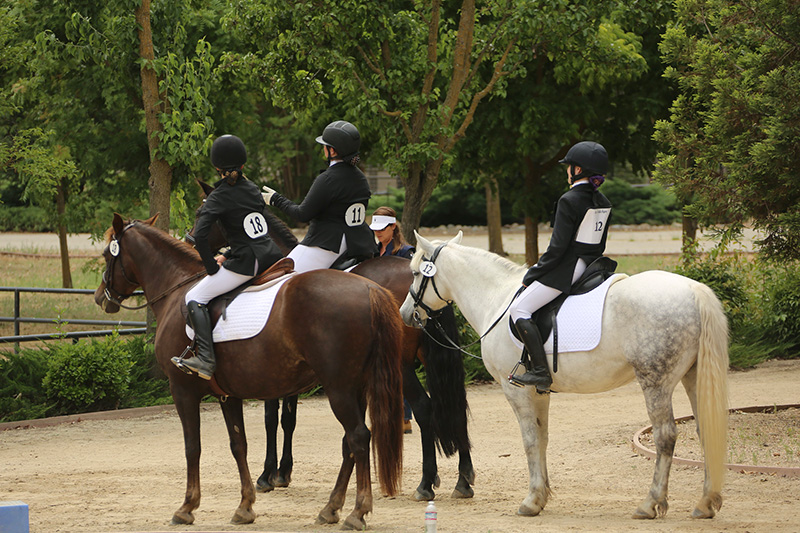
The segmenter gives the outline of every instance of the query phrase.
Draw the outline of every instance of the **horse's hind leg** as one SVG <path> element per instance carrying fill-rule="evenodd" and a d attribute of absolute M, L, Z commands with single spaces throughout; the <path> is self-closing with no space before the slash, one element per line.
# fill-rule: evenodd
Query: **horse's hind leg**
<path fill-rule="evenodd" d="M 268 492 L 273 490 L 274 486 L 270 479 L 275 473 L 278 461 L 277 456 L 277 432 L 278 422 L 279 400 L 266 400 L 264 403 L 265 415 L 264 415 L 267 446 L 265 459 L 262 473 L 257 480 L 257 490 L 261 492 Z"/>
<path fill-rule="evenodd" d="M 240 476 L 241 488 L 241 501 L 231 521 L 236 524 L 248 524 L 254 522 L 256 515 L 252 507 L 255 500 L 255 491 L 247 463 L 247 445 L 245 432 L 241 399 L 229 397 L 226 401 L 220 403 L 228 431 L 231 451 L 236 461 Z"/>
<path fill-rule="evenodd" d="M 662 384 L 658 386 L 645 386 L 646 380 L 640 378 L 648 412 L 651 423 L 656 452 L 655 468 L 651 487 L 647 496 L 638 507 L 632 518 L 639 519 L 651 519 L 657 516 L 664 516 L 668 509 L 667 497 L 669 476 L 677 434 L 677 430 L 675 426 L 672 405 L 672 388 L 666 387 Z"/>
<path fill-rule="evenodd" d="M 711 483 L 707 468 L 705 472 L 703 495 L 698 503 L 692 513 L 692 518 L 713 518 L 716 513 L 715 509 L 718 509 L 721 505 L 720 497 L 719 493 L 712 493 L 711 488 Z M 695 364 L 681 380 L 685 389 L 691 405 L 692 411 L 696 424 L 698 420 L 697 403 L 697 365 Z M 696 425 L 696 429 L 699 439 L 699 426 Z"/>
<path fill-rule="evenodd" d="M 342 454 L 343 460 L 334 488 L 329 496 L 329 500 L 325 507 L 319 512 L 316 522 L 318 524 L 333 524 L 339 522 L 339 512 L 344 505 L 347 487 L 355 463 L 345 436 L 342 440 Z"/>
<path fill-rule="evenodd" d="M 293 467 L 292 442 L 294 431 L 296 427 L 296 423 L 298 396 L 284 397 L 281 415 L 281 426 L 284 435 L 282 455 L 279 468 L 277 472 L 270 480 L 273 486 L 278 487 L 288 487 L 291 480 L 291 475 Z"/>
<path fill-rule="evenodd" d="M 452 496 L 454 498 L 471 498 L 475 495 L 472 487 L 475 481 L 475 474 L 469 449 L 461 449 L 459 452 L 459 475 L 457 483 Z"/>

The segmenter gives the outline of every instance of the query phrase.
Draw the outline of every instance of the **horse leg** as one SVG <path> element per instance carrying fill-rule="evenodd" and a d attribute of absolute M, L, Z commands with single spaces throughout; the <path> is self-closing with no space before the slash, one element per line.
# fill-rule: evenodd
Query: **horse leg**
<path fill-rule="evenodd" d="M 550 492 L 546 461 L 546 450 L 548 442 L 548 429 L 550 394 L 538 394 L 533 387 L 519 388 L 511 385 L 504 379 L 502 386 L 507 399 L 517 418 L 520 428 L 528 465 L 529 475 L 529 492 L 519 508 L 517 514 L 525 516 L 536 516 L 543 510 L 550 496 Z"/>
<path fill-rule="evenodd" d="M 328 502 L 318 515 L 316 524 L 333 524 L 339 522 L 339 512 L 343 507 L 345 499 L 347 487 L 354 465 L 354 458 L 350 451 L 346 436 L 342 440 L 342 453 L 343 461 L 334 488 L 331 493 Z"/>
<path fill-rule="evenodd" d="M 228 399 L 220 403 L 228 431 L 230 442 L 230 448 L 238 467 L 241 486 L 241 501 L 231 520 L 234 524 L 249 524 L 255 520 L 256 515 L 252 507 L 256 497 L 254 487 L 247 462 L 247 446 L 242 407 L 242 399 L 230 397 Z"/>
<path fill-rule="evenodd" d="M 423 461 L 422 472 L 422 478 L 414 494 L 414 498 L 419 501 L 429 501 L 435 499 L 434 487 L 438 487 L 440 482 L 438 475 L 435 441 L 435 432 L 432 426 L 432 414 L 431 401 L 417 377 L 412 364 L 404 365 L 403 378 L 403 389 L 405 398 L 409 401 L 415 419 L 420 429 Z"/>
<path fill-rule="evenodd" d="M 279 470 L 270 479 L 271 484 L 276 487 L 288 487 L 291 480 L 291 475 L 293 467 L 292 442 L 293 434 L 296 427 L 296 412 L 298 400 L 298 395 L 284 398 L 281 416 L 281 426 L 284 434 L 283 449 Z"/>
<path fill-rule="evenodd" d="M 468 449 L 459 449 L 459 475 L 457 483 L 451 497 L 456 498 L 471 498 L 475 495 L 472 487 L 475 481 L 475 474 L 471 457 L 470 450 Z"/>
<path fill-rule="evenodd" d="M 719 508 L 720 504 L 718 500 L 718 495 L 713 494 L 711 490 L 711 482 L 708 470 L 706 467 L 704 482 L 703 495 L 698 503 L 692 513 L 692 518 L 713 518 L 717 512 L 714 510 Z M 682 379 L 682 382 L 690 402 L 696 426 L 696 431 L 700 439 L 700 433 L 698 424 L 697 395 L 697 365 L 695 364 Z"/>
<path fill-rule="evenodd" d="M 184 502 L 181 506 L 173 515 L 171 522 L 175 525 L 187 525 L 194 523 L 193 511 L 199 507 L 200 495 L 199 461 L 201 452 L 200 435 L 200 414 L 199 409 L 200 397 L 188 391 L 179 391 L 173 387 L 173 396 L 178 414 L 181 421 L 184 436 L 185 454 L 187 466 L 187 482 Z"/>
<path fill-rule="evenodd" d="M 648 413 L 652 426 L 653 437 L 656 450 L 656 459 L 653 480 L 648 494 L 636 510 L 632 518 L 641 519 L 652 519 L 657 516 L 664 516 L 668 509 L 667 495 L 669 476 L 677 435 L 672 408 L 672 390 L 665 387 L 663 383 L 657 385 L 648 385 L 648 379 L 639 379 L 644 393 Z"/>
<path fill-rule="evenodd" d="M 267 443 L 267 448 L 263 471 L 257 481 L 257 490 L 260 492 L 268 492 L 274 489 L 271 479 L 275 474 L 277 467 L 277 434 L 278 418 L 279 400 L 266 400 L 264 403 L 265 413 L 264 417 Z"/>

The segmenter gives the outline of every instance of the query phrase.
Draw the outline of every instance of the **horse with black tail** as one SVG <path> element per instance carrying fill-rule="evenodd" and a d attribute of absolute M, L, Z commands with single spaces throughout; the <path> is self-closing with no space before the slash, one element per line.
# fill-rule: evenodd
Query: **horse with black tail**
<path fill-rule="evenodd" d="M 371 441 L 376 458 L 378 479 L 385 494 L 397 494 L 402 470 L 402 427 L 396 422 L 402 415 L 402 378 L 400 353 L 403 331 L 394 297 L 376 283 L 348 273 L 326 270 L 286 276 L 275 293 L 271 312 L 262 314 L 266 323 L 251 337 L 216 344 L 217 368 L 212 381 L 185 374 L 170 361 L 190 343 L 182 310 L 184 297 L 192 282 L 206 274 L 199 255 L 193 248 L 153 226 L 156 216 L 146 221 L 125 221 L 115 214 L 103 255 L 106 262 L 103 280 L 95 293 L 95 300 L 107 313 L 117 312 L 125 299 L 141 286 L 157 321 L 155 352 L 158 363 L 169 379 L 170 388 L 183 429 L 187 467 L 187 484 L 184 502 L 171 518 L 174 524 L 191 524 L 200 501 L 199 465 L 200 455 L 200 400 L 207 395 L 228 396 L 221 406 L 241 483 L 241 501 L 233 516 L 233 523 L 253 523 L 255 491 L 247 463 L 247 448 L 242 407 L 242 399 L 272 399 L 304 392 L 319 384 L 324 387 L 333 412 L 345 430 L 340 472 L 328 502 L 317 516 L 317 523 L 337 523 L 351 473 L 356 470 L 357 492 L 354 509 L 345 520 L 345 527 L 362 531 L 366 526 L 364 515 L 373 509 L 369 454 Z M 369 408 L 372 427 L 368 430 L 364 418 Z"/>
<path fill-rule="evenodd" d="M 436 458 L 437 448 L 448 457 L 459 453 L 458 478 L 452 496 L 456 498 L 472 498 L 475 475 L 470 452 L 471 446 L 467 429 L 468 407 L 464 382 L 465 376 L 461 352 L 452 344 L 458 342 L 458 331 L 453 310 L 448 308 L 437 319 L 437 324 L 432 321 L 421 331 L 414 328 L 405 328 L 403 346 L 403 394 L 409 402 L 420 431 L 423 456 L 422 478 L 414 494 L 416 500 L 431 500 L 435 498 L 435 489 L 440 483 Z M 262 492 L 289 485 L 293 466 L 292 436 L 296 423 L 297 397 L 285 397 L 280 422 L 284 434 L 282 456 L 278 464 L 277 437 L 279 400 L 266 400 L 265 405 L 265 422 L 267 437 L 267 450 L 263 471 L 256 484 Z M 349 271 L 374 281 L 391 292 L 399 304 L 403 301 L 413 280 L 407 259 L 395 256 L 385 256 L 366 260 Z M 269 234 L 285 256 L 298 244 L 298 240 L 286 224 L 266 208 L 263 213 L 267 221 Z M 213 250 L 227 245 L 223 233 L 215 227 L 208 238 Z M 416 375 L 416 361 L 422 362 L 426 371 L 427 393 Z M 197 180 L 207 196 L 213 187 Z M 187 236 L 187 241 L 192 242 L 192 230 Z"/>

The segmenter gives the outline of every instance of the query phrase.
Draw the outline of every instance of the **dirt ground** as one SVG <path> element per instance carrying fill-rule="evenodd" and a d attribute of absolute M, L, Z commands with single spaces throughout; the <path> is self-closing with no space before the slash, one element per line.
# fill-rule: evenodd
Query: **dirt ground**
<path fill-rule="evenodd" d="M 218 406 L 206 405 L 202 414 L 203 452 L 201 460 L 202 501 L 193 526 L 171 526 L 168 521 L 183 499 L 186 475 L 179 418 L 171 408 L 133 419 L 87 420 L 50 427 L 0 431 L 0 501 L 21 500 L 30 506 L 30 532 L 270 531 L 339 531 L 339 526 L 314 526 L 315 517 L 326 502 L 338 469 L 342 431 L 323 396 L 301 401 L 295 438 L 295 468 L 291 487 L 260 495 L 254 507 L 259 516 L 253 525 L 237 526 L 228 523 L 239 500 L 239 483 Z M 604 531 L 797 532 L 800 528 L 800 478 L 729 472 L 726 478 L 724 507 L 714 520 L 694 521 L 689 515 L 702 490 L 702 473 L 698 468 L 673 466 L 670 482 L 670 508 L 665 518 L 642 522 L 628 518 L 649 489 L 654 463 L 632 452 L 632 434 L 649 423 L 637 382 L 597 395 L 556 394 L 552 395 L 548 457 L 553 497 L 539 517 L 517 517 L 516 511 L 527 492 L 527 470 L 516 419 L 497 384 L 469 386 L 468 394 L 471 410 L 470 429 L 477 480 L 474 499 L 461 500 L 450 497 L 457 478 L 455 458 L 438 460 L 442 483 L 436 498 L 440 532 Z M 772 361 L 748 372 L 730 372 L 730 403 L 731 407 L 800 403 L 800 361 Z M 419 436 L 416 426 L 413 434 L 405 436 L 405 457 L 402 494 L 389 500 L 375 491 L 374 513 L 366 518 L 371 531 L 422 532 L 425 503 L 411 499 L 421 475 Z M 245 415 L 250 444 L 249 465 L 255 478 L 260 472 L 265 446 L 262 404 L 247 403 Z M 674 398 L 676 416 L 692 414 L 681 386 Z M 352 508 L 355 484 L 352 480 L 344 514 Z"/>

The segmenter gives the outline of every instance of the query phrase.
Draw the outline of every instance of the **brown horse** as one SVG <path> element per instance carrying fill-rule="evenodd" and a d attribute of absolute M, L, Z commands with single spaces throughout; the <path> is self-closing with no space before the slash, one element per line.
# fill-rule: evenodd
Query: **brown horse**
<path fill-rule="evenodd" d="M 475 475 L 470 452 L 471 447 L 467 429 L 467 403 L 463 362 L 459 350 L 452 347 L 452 341 L 458 342 L 458 331 L 453 310 L 447 307 L 436 322 L 429 320 L 423 330 L 405 327 L 403 333 L 402 363 L 403 367 L 403 395 L 409 402 L 420 431 L 423 459 L 422 478 L 413 496 L 418 500 L 433 500 L 439 483 L 436 451 L 437 447 L 448 457 L 459 452 L 458 477 L 452 496 L 456 498 L 471 498 L 474 494 L 473 487 Z M 285 487 L 289 484 L 293 467 L 292 438 L 296 422 L 297 396 L 284 397 L 281 425 L 284 431 L 282 457 L 278 465 L 277 436 L 279 399 L 265 401 L 265 419 L 267 446 L 264 469 L 257 481 L 257 489 L 265 492 L 277 487 Z M 391 292 L 400 304 L 404 300 L 413 279 L 409 260 L 396 256 L 387 256 L 366 260 L 350 271 L 377 283 Z M 266 208 L 264 212 L 271 238 L 286 256 L 299 242 L 287 225 Z M 227 242 L 219 226 L 215 225 L 208 236 L 211 249 L 221 249 Z M 428 394 L 416 374 L 417 360 L 425 365 Z M 207 197 L 214 188 L 198 179 L 199 184 Z M 187 235 L 186 240 L 193 243 L 193 228 Z M 203 204 L 195 212 L 198 217 Z"/>
<path fill-rule="evenodd" d="M 342 444 L 342 465 L 330 498 L 319 514 L 316 523 L 337 523 L 352 470 L 356 468 L 357 490 L 355 506 L 343 526 L 360 530 L 366 527 L 364 515 L 373 509 L 369 459 L 370 438 L 376 458 L 378 479 L 385 494 L 397 493 L 402 467 L 402 428 L 397 422 L 402 415 L 402 382 L 399 351 L 402 329 L 395 299 L 377 284 L 359 276 L 326 269 L 293 276 L 281 287 L 265 328 L 253 338 L 217 344 L 218 365 L 215 376 L 218 386 L 230 396 L 221 405 L 241 483 L 241 501 L 232 519 L 234 523 L 253 523 L 255 491 L 246 460 L 247 447 L 241 399 L 270 399 L 297 394 L 322 383 L 334 413 L 346 431 Z M 173 524 L 191 524 L 200 499 L 199 468 L 200 448 L 200 400 L 207 395 L 217 395 L 209 382 L 183 373 L 170 362 L 171 357 L 180 354 L 189 343 L 180 306 L 191 283 L 205 273 L 198 254 L 193 248 L 152 226 L 154 220 L 125 222 L 115 214 L 103 255 L 107 265 L 94 299 L 108 313 L 118 312 L 121 302 L 141 286 L 158 322 L 154 348 L 159 365 L 169 378 L 171 391 L 183 427 L 187 465 L 187 486 L 184 504 L 173 514 Z M 365 409 L 370 408 L 372 434 L 365 424 Z"/>

